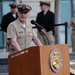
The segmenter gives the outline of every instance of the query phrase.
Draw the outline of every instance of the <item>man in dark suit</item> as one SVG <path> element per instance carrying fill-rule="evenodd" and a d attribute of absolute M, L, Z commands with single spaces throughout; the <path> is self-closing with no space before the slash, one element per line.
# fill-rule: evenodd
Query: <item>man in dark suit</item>
<path fill-rule="evenodd" d="M 47 2 L 40 1 L 40 4 L 41 12 L 38 13 L 36 20 L 36 22 L 42 26 L 43 28 L 44 29 L 39 29 L 37 26 L 38 30 L 39 30 L 43 31 L 45 34 L 46 32 L 46 34 L 48 37 L 50 41 L 50 44 L 55 44 L 54 31 L 54 25 L 53 27 L 55 20 L 55 18 L 54 13 L 49 10 L 50 8 L 50 2 L 45 1 Z M 48 43 L 48 42 L 43 34 L 39 31 L 38 34 L 38 38 L 39 38 L 43 45 L 47 45 Z"/>
<path fill-rule="evenodd" d="M 3 16 L 1 24 L 1 29 L 6 32 L 7 32 L 7 28 L 9 24 L 10 23 L 15 20 L 16 20 L 18 16 L 17 15 L 17 4 L 16 3 L 12 3 L 10 4 L 9 4 L 11 11 Z"/>

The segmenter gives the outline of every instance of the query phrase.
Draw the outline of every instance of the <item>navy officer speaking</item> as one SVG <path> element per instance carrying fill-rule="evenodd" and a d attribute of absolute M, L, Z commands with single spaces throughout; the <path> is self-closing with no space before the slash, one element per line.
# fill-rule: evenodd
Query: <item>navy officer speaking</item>
<path fill-rule="evenodd" d="M 40 41 L 37 37 L 33 31 L 32 27 L 30 22 L 27 21 L 27 19 L 29 16 L 29 11 L 33 10 L 32 9 L 29 5 L 23 4 L 19 4 L 18 7 L 18 19 L 9 24 L 9 25 L 7 29 L 7 39 L 9 42 L 9 48 L 8 46 L 10 54 L 15 52 L 20 51 L 26 48 L 30 47 L 30 46 L 32 39 L 34 43 L 38 46 L 42 46 L 42 45 Z"/>

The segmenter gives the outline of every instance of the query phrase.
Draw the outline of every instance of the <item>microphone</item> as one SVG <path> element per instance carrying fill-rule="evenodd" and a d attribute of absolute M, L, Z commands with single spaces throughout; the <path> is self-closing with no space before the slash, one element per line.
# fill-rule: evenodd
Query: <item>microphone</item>
<path fill-rule="evenodd" d="M 31 24 L 33 24 L 41 28 L 42 29 L 44 28 L 33 20 L 31 20 Z"/>

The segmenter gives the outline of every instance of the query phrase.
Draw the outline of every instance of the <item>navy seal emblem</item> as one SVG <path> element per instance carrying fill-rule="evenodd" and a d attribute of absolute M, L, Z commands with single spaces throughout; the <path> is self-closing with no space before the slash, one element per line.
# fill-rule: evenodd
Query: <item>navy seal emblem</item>
<path fill-rule="evenodd" d="M 50 54 L 50 63 L 51 67 L 54 72 L 59 72 L 61 70 L 63 62 L 62 56 L 61 52 L 57 49 L 56 49 L 52 50 L 52 52 Z"/>

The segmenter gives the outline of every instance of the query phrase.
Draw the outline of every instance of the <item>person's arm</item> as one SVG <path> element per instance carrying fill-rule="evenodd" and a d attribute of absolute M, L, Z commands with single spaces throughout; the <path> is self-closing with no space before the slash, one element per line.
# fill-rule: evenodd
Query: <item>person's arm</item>
<path fill-rule="evenodd" d="M 4 15 L 1 22 L 1 27 L 2 31 L 5 31 L 6 33 L 7 25 L 7 17 L 8 16 Z"/>
<path fill-rule="evenodd" d="M 42 30 L 41 28 L 41 33 L 44 32 L 42 33 L 46 34 L 46 30 L 44 28 Z"/>
<path fill-rule="evenodd" d="M 21 49 L 17 41 L 17 40 L 12 38 L 11 40 L 10 38 L 10 42 L 12 46 L 13 46 L 16 51 L 21 51 Z"/>
<path fill-rule="evenodd" d="M 32 29 L 33 34 L 32 32 L 33 35 L 32 40 L 37 46 L 42 46 L 42 44 L 38 38 L 34 30 Z M 32 27 L 31 26 L 31 28 L 32 28 Z"/>
<path fill-rule="evenodd" d="M 50 19 L 49 20 L 48 22 L 49 22 L 46 27 L 47 30 L 52 30 L 54 36 L 55 34 L 55 30 L 54 32 L 55 26 L 54 27 L 55 23 L 55 14 L 54 13 L 50 13 L 52 14 L 48 16 L 50 17 L 46 17 Z"/>
<path fill-rule="evenodd" d="M 8 39 L 10 43 L 16 51 L 21 51 L 20 45 L 18 44 L 17 39 L 17 33 L 16 29 L 13 24 L 10 23 L 7 29 L 7 39 Z"/>
<path fill-rule="evenodd" d="M 36 23 L 40 24 L 40 20 L 41 18 L 39 13 L 38 12 L 36 19 Z M 35 27 L 38 29 L 39 33 L 41 29 L 39 26 L 37 26 Z"/>
<path fill-rule="evenodd" d="M 42 46 L 42 44 L 38 38 L 36 37 L 37 38 L 33 39 L 33 42 L 38 46 Z"/>

